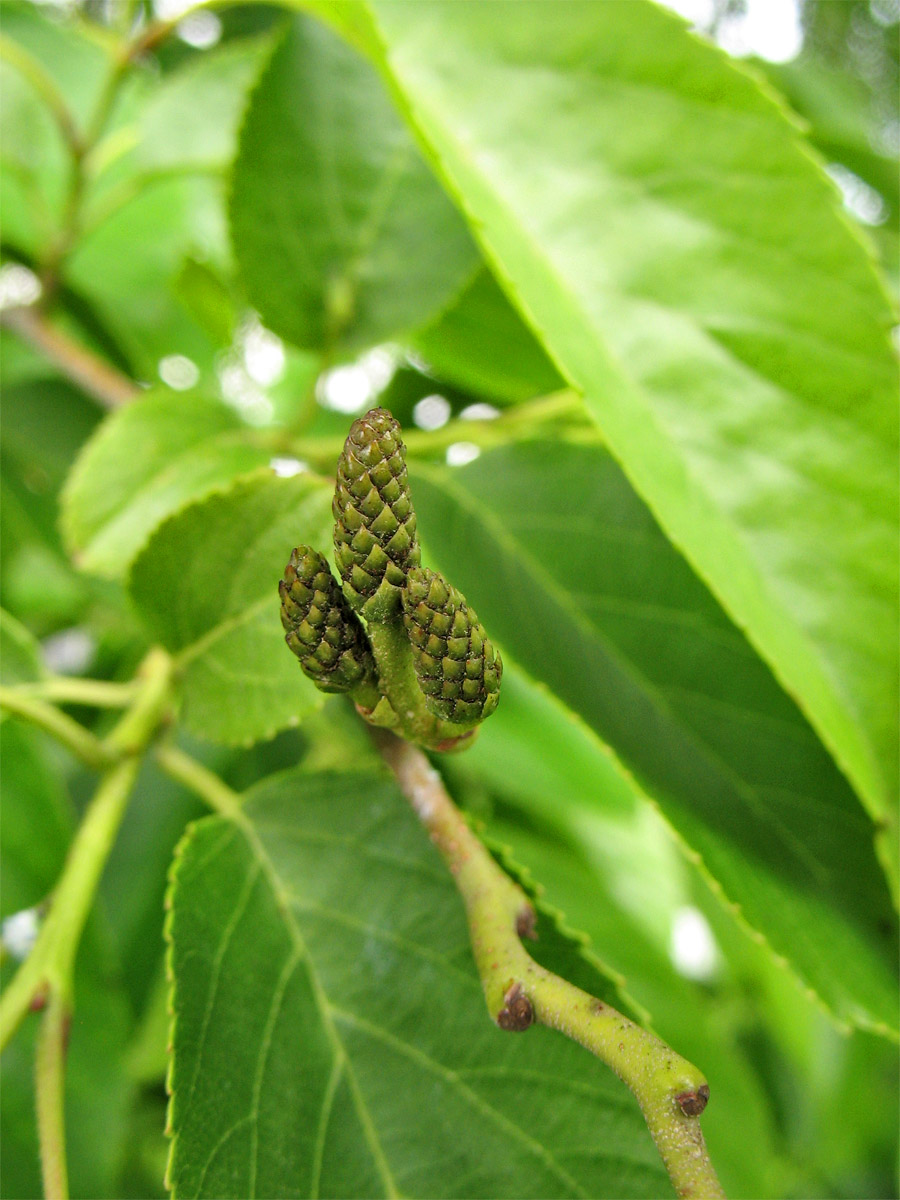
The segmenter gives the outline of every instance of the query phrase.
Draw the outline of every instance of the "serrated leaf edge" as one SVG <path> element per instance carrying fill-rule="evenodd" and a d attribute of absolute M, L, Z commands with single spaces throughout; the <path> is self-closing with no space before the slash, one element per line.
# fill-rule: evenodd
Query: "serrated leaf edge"
<path fill-rule="evenodd" d="M 174 1075 L 175 1071 L 174 1050 L 177 1025 L 176 998 L 177 987 L 174 968 L 174 900 L 178 885 L 178 877 L 188 848 L 196 836 L 200 826 L 226 820 L 219 816 L 212 815 L 190 822 L 175 847 L 167 875 L 167 884 L 164 897 L 164 917 L 163 928 L 165 973 L 167 986 L 166 1001 L 169 1020 L 166 1052 L 167 1060 L 165 1087 L 168 1098 L 164 1134 L 169 1143 L 163 1186 L 172 1193 L 173 1200 L 176 1194 L 171 1179 L 171 1174 L 178 1135 L 175 1131 L 173 1123 L 176 1098 Z"/>
<path fill-rule="evenodd" d="M 139 553 L 131 563 L 124 581 L 125 588 L 137 612 L 141 614 L 141 607 L 134 595 L 133 588 L 135 574 L 141 561 L 155 539 L 162 536 L 168 526 L 185 517 L 192 509 L 199 508 L 211 502 L 243 489 L 249 491 L 251 487 L 261 481 L 279 478 L 269 466 L 263 466 L 236 477 L 226 484 L 217 485 L 208 493 L 189 502 L 174 513 L 170 514 L 156 527 Z M 305 472 L 300 476 L 294 477 L 325 485 L 330 487 L 330 481 L 312 472 Z"/>
<path fill-rule="evenodd" d="M 199 508 L 214 500 L 224 497 L 242 489 L 248 491 L 259 482 L 278 478 L 269 466 L 264 466 L 236 477 L 226 484 L 216 486 L 207 493 L 191 501 L 167 517 L 157 525 L 131 563 L 124 581 L 124 585 L 133 609 L 144 624 L 148 624 L 133 591 L 134 576 L 142 559 L 158 536 L 162 537 L 167 526 L 183 518 L 192 508 Z M 187 717 L 181 717 L 184 727 L 207 743 L 221 746 L 249 748 L 260 742 L 269 741 L 285 729 L 299 726 L 302 718 L 295 713 L 284 722 L 270 725 L 256 737 L 211 738 L 206 730 L 193 724 L 189 712 Z M 331 488 L 331 481 L 312 471 L 296 477 Z M 307 711 L 314 712 L 320 709 L 325 700 L 323 693 L 320 699 Z"/>
<path fill-rule="evenodd" d="M 594 943 L 589 935 L 569 924 L 565 912 L 545 899 L 545 886 L 536 879 L 530 868 L 517 861 L 514 850 L 510 844 L 493 837 L 484 830 L 476 829 L 476 833 L 503 871 L 525 891 L 536 910 L 539 919 L 545 919 L 564 940 L 572 945 L 579 956 L 613 986 L 627 1013 L 637 1019 L 641 1025 L 653 1032 L 652 1015 L 641 1002 L 627 990 L 627 977 L 609 964 L 594 950 Z"/>
<path fill-rule="evenodd" d="M 175 512 L 169 513 L 148 532 L 123 569 L 118 572 L 84 565 L 83 560 L 96 536 L 96 532 L 83 541 L 73 527 L 71 494 L 78 488 L 89 469 L 91 456 L 114 439 L 118 432 L 122 413 L 128 413 L 161 399 L 170 399 L 165 393 L 156 392 L 144 397 L 140 397 L 126 408 L 109 413 L 79 450 L 60 492 L 59 527 L 65 549 L 76 568 L 103 578 L 127 578 L 132 565 L 162 524 L 192 504 L 206 498 L 223 484 L 211 484 L 209 490 L 192 497 Z M 199 448 L 230 439 L 238 441 L 246 431 L 236 416 L 234 426 L 211 433 L 167 460 L 165 471 L 169 471 Z M 258 467 L 246 472 L 241 472 L 233 478 L 239 479 L 264 467 Z M 228 406 L 221 402 L 221 409 L 228 415 Z M 209 397 L 200 395 L 196 397 L 212 402 Z M 105 521 L 101 529 L 111 522 Z M 160 478 L 158 473 L 152 480 Z"/>

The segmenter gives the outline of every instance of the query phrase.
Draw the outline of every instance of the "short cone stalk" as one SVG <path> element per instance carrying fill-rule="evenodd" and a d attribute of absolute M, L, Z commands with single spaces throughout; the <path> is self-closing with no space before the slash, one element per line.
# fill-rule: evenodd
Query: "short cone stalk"
<path fill-rule="evenodd" d="M 405 628 L 412 644 L 415 670 L 428 709 L 446 721 L 465 724 L 481 721 L 491 714 L 498 704 L 503 664 L 473 610 L 469 608 L 463 595 L 437 572 L 423 568 L 414 568 L 409 572 L 402 596 Z"/>
<path fill-rule="evenodd" d="M 337 584 L 323 555 L 304 545 L 294 550 L 279 587 L 286 640 L 307 676 L 324 692 L 350 692 L 360 714 L 371 724 L 390 728 L 397 734 L 434 751 L 460 750 L 471 744 L 482 721 L 496 709 L 503 665 L 481 624 L 461 593 L 436 572 L 421 568 L 417 529 L 400 426 L 387 410 L 375 407 L 353 423 L 338 462 L 333 508 L 335 561 L 344 586 Z"/>

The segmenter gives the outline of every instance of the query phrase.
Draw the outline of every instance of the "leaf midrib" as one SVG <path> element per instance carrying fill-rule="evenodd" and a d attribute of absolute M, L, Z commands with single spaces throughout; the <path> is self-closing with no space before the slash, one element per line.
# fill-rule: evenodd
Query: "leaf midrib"
<path fill-rule="evenodd" d="M 244 608 L 238 613 L 214 626 L 206 633 L 186 647 L 175 656 L 176 667 L 181 670 L 222 638 L 252 621 L 268 607 L 272 607 L 274 603 L 272 596 L 266 595 Z"/>
<path fill-rule="evenodd" d="M 109 537 L 109 532 L 135 504 L 139 504 L 150 489 L 159 486 L 160 481 L 168 482 L 198 449 L 231 438 L 239 444 L 246 439 L 237 422 L 228 422 L 227 410 L 224 416 L 211 410 L 211 416 L 222 422 L 219 428 L 200 431 L 192 441 L 173 453 L 168 453 L 164 462 L 140 483 L 137 491 L 130 491 L 122 504 L 111 510 L 91 528 L 87 528 L 88 522 L 83 521 L 79 514 L 73 513 L 68 497 L 81 480 L 82 459 L 78 461 L 63 492 L 66 532 L 76 554 L 88 554 L 98 540 Z M 103 431 L 102 450 L 115 441 L 120 432 L 119 428 L 108 425 Z M 136 420 L 133 432 L 146 433 Z M 152 408 L 149 413 L 141 413 L 142 418 L 152 414 Z M 81 524 L 79 531 L 74 528 L 75 524 Z M 95 444 L 101 446 L 99 439 Z"/>

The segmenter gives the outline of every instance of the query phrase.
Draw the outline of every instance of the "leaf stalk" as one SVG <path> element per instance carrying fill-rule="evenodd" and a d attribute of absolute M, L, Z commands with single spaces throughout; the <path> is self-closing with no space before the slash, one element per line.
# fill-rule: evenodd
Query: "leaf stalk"
<path fill-rule="evenodd" d="M 234 791 L 215 773 L 170 742 L 164 742 L 156 749 L 156 758 L 159 765 L 171 778 L 194 793 L 207 804 L 212 811 L 225 818 L 240 823 L 244 821 L 239 794 Z"/>
<path fill-rule="evenodd" d="M 31 698 L 57 704 L 74 704 L 97 708 L 125 708 L 135 698 L 135 686 L 133 682 L 121 683 L 77 677 L 61 676 L 52 676 L 37 682 L 18 684 L 11 690 L 18 697 Z"/>
<path fill-rule="evenodd" d="M 114 754 L 93 734 L 72 717 L 37 696 L 18 688 L 0 687 L 0 708 L 11 714 L 21 717 L 53 736 L 87 766 L 94 769 L 104 769 L 114 761 Z"/>
<path fill-rule="evenodd" d="M 45 1007 L 36 1061 L 38 1122 L 46 1195 L 63 1199 L 67 1194 L 64 1124 L 64 1066 L 68 1024 L 72 1005 L 75 956 L 95 897 L 98 884 L 123 817 L 146 749 L 167 716 L 171 698 L 172 660 L 163 650 L 155 649 L 148 654 L 138 674 L 139 684 L 133 703 L 103 743 L 82 729 L 95 756 L 101 747 L 103 774 L 75 835 L 34 947 L 0 998 L 0 1049 L 4 1048 L 30 1008 Z M 57 712 L 34 698 L 19 698 L 18 712 L 48 729 L 46 710 Z M 51 733 L 64 729 L 71 739 L 70 717 L 63 722 L 50 721 Z"/>

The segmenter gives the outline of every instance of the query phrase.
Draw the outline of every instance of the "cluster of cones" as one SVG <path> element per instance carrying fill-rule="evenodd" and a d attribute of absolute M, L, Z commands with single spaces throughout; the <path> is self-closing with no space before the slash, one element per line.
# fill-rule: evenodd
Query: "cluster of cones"
<path fill-rule="evenodd" d="M 335 579 L 324 556 L 308 546 L 295 547 L 279 587 L 286 640 L 305 673 L 326 692 L 385 691 L 366 628 L 373 622 L 401 622 L 409 641 L 416 678 L 427 710 L 439 719 L 461 727 L 473 727 L 490 715 L 497 706 L 503 663 L 464 596 L 439 573 L 422 567 L 400 426 L 387 410 L 376 407 L 354 422 L 339 460 L 333 505 L 335 561 L 344 587 Z"/>

